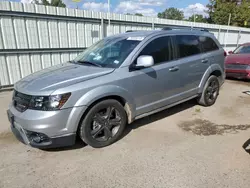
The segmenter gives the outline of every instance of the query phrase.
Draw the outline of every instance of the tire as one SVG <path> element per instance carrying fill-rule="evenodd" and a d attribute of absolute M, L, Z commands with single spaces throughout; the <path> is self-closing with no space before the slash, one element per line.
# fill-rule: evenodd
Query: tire
<path fill-rule="evenodd" d="M 127 123 L 127 115 L 122 105 L 117 101 L 112 99 L 108 99 L 100 102 L 94 105 L 88 112 L 81 123 L 79 129 L 79 134 L 81 139 L 87 144 L 95 148 L 99 148 L 104 147 L 110 145 L 118 140 L 121 136 Z"/>
<path fill-rule="evenodd" d="M 211 106 L 215 103 L 217 98 L 219 94 L 219 92 L 220 86 L 219 81 L 217 77 L 213 75 L 211 75 L 208 79 L 203 89 L 203 91 L 201 95 L 197 100 L 198 103 L 203 106 L 208 107 L 206 106 Z"/>

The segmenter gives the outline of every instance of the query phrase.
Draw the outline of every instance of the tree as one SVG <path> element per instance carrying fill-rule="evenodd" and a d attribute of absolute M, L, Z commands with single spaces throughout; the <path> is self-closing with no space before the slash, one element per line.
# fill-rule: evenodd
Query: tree
<path fill-rule="evenodd" d="M 37 4 L 49 6 L 62 7 L 66 7 L 66 6 L 63 2 L 62 0 L 51 0 L 50 2 L 47 0 L 35 0 L 36 5 Z"/>
<path fill-rule="evenodd" d="M 183 11 L 180 11 L 179 9 L 171 7 L 171 8 L 166 9 L 164 12 L 158 13 L 158 18 L 163 18 L 177 20 L 182 20 L 184 19 L 184 15 Z"/>
<path fill-rule="evenodd" d="M 142 16 L 144 15 L 140 13 L 136 13 L 133 15 L 138 16 Z M 128 13 L 125 14 L 128 15 L 132 15 L 134 14 Z"/>
<path fill-rule="evenodd" d="M 195 15 L 190 16 L 187 21 L 192 21 L 193 22 L 195 19 L 195 23 L 196 22 L 207 23 L 207 19 L 202 16 L 204 15 L 195 14 L 197 15 Z M 194 16 L 195 16 L 195 18 L 194 20 Z"/>
<path fill-rule="evenodd" d="M 139 13 L 135 13 L 135 16 L 143 16 L 143 14 Z"/>
<path fill-rule="evenodd" d="M 249 27 L 249 25 L 246 25 L 244 24 L 250 21 L 250 1 L 245 0 L 244 2 L 243 0 L 239 6 L 237 6 L 237 14 L 235 20 L 236 24 L 234 24 L 238 26 L 242 26 L 245 27 L 243 26 Z"/>
<path fill-rule="evenodd" d="M 209 17 L 209 21 L 212 23 L 226 25 L 228 24 L 229 14 L 231 14 L 231 25 L 238 26 L 244 26 L 244 23 L 250 21 L 250 1 L 248 0 L 240 0 L 242 1 L 236 0 L 210 0 L 209 4 L 207 5 Z"/>

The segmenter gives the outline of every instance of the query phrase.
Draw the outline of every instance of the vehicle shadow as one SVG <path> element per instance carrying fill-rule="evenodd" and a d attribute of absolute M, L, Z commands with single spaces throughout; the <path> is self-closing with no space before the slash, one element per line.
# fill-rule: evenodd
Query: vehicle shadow
<path fill-rule="evenodd" d="M 192 100 L 188 101 L 173 107 L 157 113 L 138 120 L 129 125 L 127 125 L 122 135 L 118 141 L 122 139 L 130 133 L 133 129 L 137 129 L 141 127 L 151 123 L 170 116 L 177 113 L 188 109 L 196 105 L 198 105 L 197 104 L 196 100 Z M 82 140 L 78 137 L 77 137 L 75 145 L 67 147 L 54 148 L 48 149 L 42 149 L 43 151 L 50 152 L 54 152 L 65 151 L 81 149 L 88 145 L 82 142 Z"/>
<path fill-rule="evenodd" d="M 245 84 L 249 86 L 250 84 L 250 80 L 248 79 L 239 79 L 235 78 L 227 77 L 226 80 L 238 82 L 242 84 Z"/>
<path fill-rule="evenodd" d="M 61 147 L 57 148 L 41 149 L 42 151 L 49 152 L 54 152 L 67 151 L 81 149 L 85 147 L 86 146 L 88 145 L 86 144 L 77 136 L 76 139 L 76 141 L 74 145 L 72 146 Z"/>
<path fill-rule="evenodd" d="M 249 154 L 250 154 L 250 139 L 249 139 L 242 145 L 244 146 L 242 146 L 245 151 Z"/>
<path fill-rule="evenodd" d="M 143 126 L 145 126 L 153 122 L 157 121 L 175 114 L 188 109 L 196 105 L 198 105 L 197 104 L 196 100 L 192 100 L 188 101 L 170 108 L 160 112 L 154 114 L 143 118 L 138 120 L 137 120 L 131 124 L 127 126 L 121 138 L 119 139 L 121 139 L 128 135 L 133 129 L 137 129 Z"/>

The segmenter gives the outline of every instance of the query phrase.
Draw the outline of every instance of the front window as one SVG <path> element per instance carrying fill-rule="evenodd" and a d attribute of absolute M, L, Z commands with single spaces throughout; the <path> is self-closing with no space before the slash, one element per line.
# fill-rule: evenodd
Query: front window
<path fill-rule="evenodd" d="M 140 43 L 141 39 L 137 38 L 130 37 L 126 38 L 116 37 L 118 38 L 107 38 L 100 41 L 94 44 L 76 57 L 74 61 L 76 63 L 81 63 L 81 64 L 97 66 L 101 67 L 116 68 L 120 66 L 126 58 L 139 43 Z"/>
<path fill-rule="evenodd" d="M 173 52 L 170 37 L 166 36 L 162 37 L 155 39 L 148 44 L 141 52 L 139 56 L 144 55 L 148 55 L 152 56 L 154 60 L 154 64 L 157 64 L 173 60 Z"/>
<path fill-rule="evenodd" d="M 245 54 L 250 53 L 250 46 L 241 46 L 237 48 L 234 52 L 234 54 Z"/>

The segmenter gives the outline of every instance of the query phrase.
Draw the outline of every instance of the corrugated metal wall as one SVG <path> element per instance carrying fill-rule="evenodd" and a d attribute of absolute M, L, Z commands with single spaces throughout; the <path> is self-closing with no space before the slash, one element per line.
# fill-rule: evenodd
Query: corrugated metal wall
<path fill-rule="evenodd" d="M 239 44 L 250 40 L 250 29 L 200 23 L 196 23 L 155 18 L 110 13 L 111 25 L 109 29 L 108 24 L 108 14 L 100 12 L 46 6 L 30 4 L 25 4 L 1 1 L 0 4 L 0 88 L 8 86 L 13 84 L 20 79 L 29 74 L 47 67 L 72 59 L 85 48 L 106 36 L 124 32 L 128 30 L 143 30 L 160 29 L 166 26 L 192 26 L 206 28 L 213 32 L 223 46 L 224 45 L 226 50 L 233 50 Z"/>

